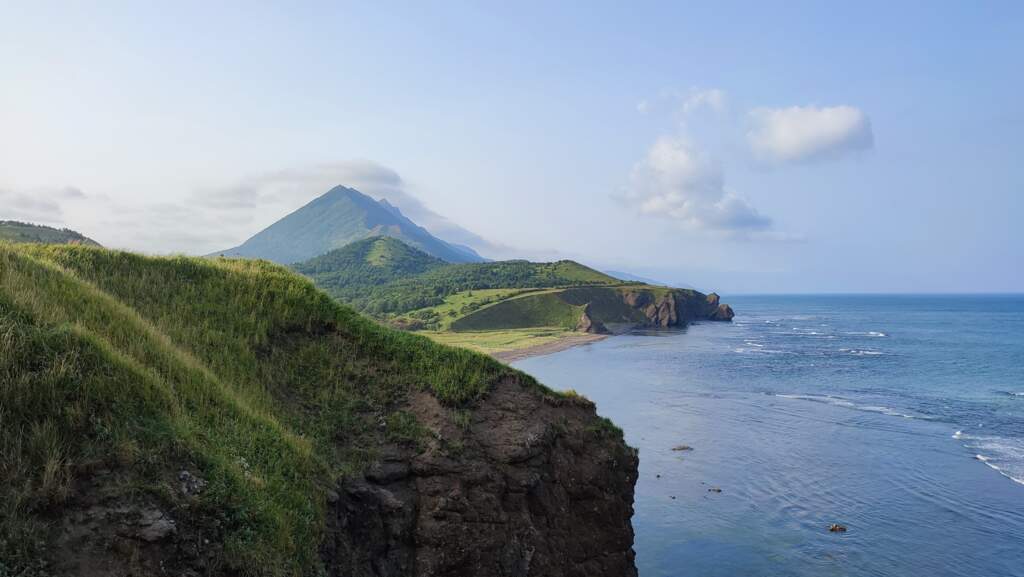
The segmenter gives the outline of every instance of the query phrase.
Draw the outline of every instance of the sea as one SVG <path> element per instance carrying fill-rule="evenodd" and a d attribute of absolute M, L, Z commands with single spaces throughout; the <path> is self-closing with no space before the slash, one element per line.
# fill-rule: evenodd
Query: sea
<path fill-rule="evenodd" d="M 737 296 L 725 299 L 738 313 L 732 323 L 700 322 L 681 330 L 637 332 L 513 364 L 555 389 L 573 389 L 596 402 L 598 412 L 623 428 L 627 443 L 639 449 L 640 465 L 633 524 L 640 577 L 713 576 L 948 576 L 983 577 L 1024 576 L 1024 295 L 824 295 L 820 296 Z"/>

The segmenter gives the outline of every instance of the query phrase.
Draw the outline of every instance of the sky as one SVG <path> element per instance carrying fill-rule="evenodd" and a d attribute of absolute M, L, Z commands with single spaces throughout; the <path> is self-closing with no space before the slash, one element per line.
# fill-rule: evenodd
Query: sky
<path fill-rule="evenodd" d="M 1024 135 L 1024 4 L 1017 2 L 187 2 L 0 2 L 0 217 L 74 228 L 107 246 L 151 253 L 206 254 L 235 245 L 339 183 L 389 200 L 444 239 L 468 243 L 491 258 L 576 259 L 597 267 L 728 294 L 788 292 L 1023 292 Z"/>

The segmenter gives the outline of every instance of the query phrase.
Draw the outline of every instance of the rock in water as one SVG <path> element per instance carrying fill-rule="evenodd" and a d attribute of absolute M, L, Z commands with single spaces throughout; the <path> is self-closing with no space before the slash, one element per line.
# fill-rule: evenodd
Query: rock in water
<path fill-rule="evenodd" d="M 731 321 L 735 315 L 733 309 L 727 304 L 720 304 L 712 315 L 710 319 L 720 321 Z"/>

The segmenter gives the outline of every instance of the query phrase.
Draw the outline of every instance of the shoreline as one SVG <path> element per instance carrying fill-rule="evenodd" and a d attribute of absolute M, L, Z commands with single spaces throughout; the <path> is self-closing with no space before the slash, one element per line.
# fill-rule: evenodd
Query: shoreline
<path fill-rule="evenodd" d="M 580 334 L 569 334 L 554 341 L 517 349 L 492 352 L 491 356 L 497 360 L 507 364 L 532 357 L 541 356 L 563 351 L 574 347 L 596 342 L 603 340 L 614 335 L 606 334 L 594 334 L 582 333 Z"/>

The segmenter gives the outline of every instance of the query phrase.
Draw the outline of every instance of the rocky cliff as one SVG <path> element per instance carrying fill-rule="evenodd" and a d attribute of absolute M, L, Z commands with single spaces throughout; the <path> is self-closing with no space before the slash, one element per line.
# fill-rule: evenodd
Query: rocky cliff
<path fill-rule="evenodd" d="M 626 290 L 622 294 L 623 302 L 634 309 L 642 312 L 648 325 L 661 327 L 680 326 L 694 320 L 732 321 L 734 314 L 729 305 L 719 303 L 720 297 L 714 293 L 707 295 L 692 290 L 668 290 L 659 295 L 653 291 L 644 289 Z"/>
<path fill-rule="evenodd" d="M 426 394 L 415 396 L 408 409 L 431 431 L 426 448 L 392 444 L 384 446 L 379 461 L 360 477 L 340 480 L 332 499 L 328 532 L 322 551 L 329 575 L 360 577 L 439 576 L 570 576 L 574 577 L 635 576 L 632 525 L 633 487 L 637 477 L 638 454 L 621 442 L 621 434 L 611 423 L 596 417 L 592 403 L 579 397 L 561 398 L 536 392 L 511 379 L 502 382 L 468 418 L 452 420 L 451 411 Z"/>
<path fill-rule="evenodd" d="M 289 270 L 262 261 L 149 257 L 88 247 L 0 244 L 0 576 L 165 576 L 542 577 L 635 575 L 631 519 L 638 460 L 616 427 L 596 414 L 593 404 L 575 394 L 553 392 L 524 374 L 483 355 L 435 344 L 423 337 L 387 329 L 338 304 Z"/>
<path fill-rule="evenodd" d="M 324 572 L 332 577 L 636 577 L 631 520 L 638 459 L 636 451 L 623 443 L 620 430 L 596 415 L 593 404 L 582 397 L 554 395 L 512 376 L 501 382 L 471 410 L 452 410 L 427 392 L 413 394 L 404 408 L 422 434 L 396 441 L 381 431 L 372 464 L 363 472 L 340 478 L 325 492 L 326 518 L 319 550 Z M 223 524 L 231 521 L 196 505 L 207 484 L 201 468 L 167 473 L 167 484 L 177 494 L 166 502 L 147 497 L 126 499 L 110 489 L 130 478 L 114 461 L 98 461 L 81 471 L 71 498 L 54 519 L 52 556 L 47 565 L 60 575 L 233 575 L 237 572 L 218 563 L 224 549 Z M 268 567 L 267 575 L 279 574 Z"/>

